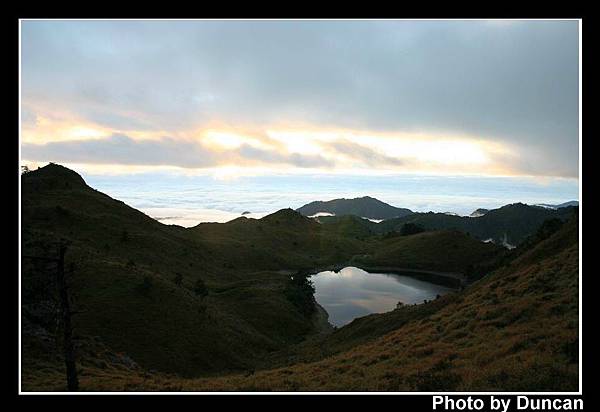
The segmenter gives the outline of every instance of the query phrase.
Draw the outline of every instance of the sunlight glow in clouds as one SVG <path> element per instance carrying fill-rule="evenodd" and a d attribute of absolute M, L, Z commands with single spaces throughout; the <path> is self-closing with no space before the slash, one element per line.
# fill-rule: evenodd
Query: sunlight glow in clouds
<path fill-rule="evenodd" d="M 366 145 L 372 142 L 386 154 L 393 157 L 413 159 L 424 164 L 435 164 L 439 166 L 448 165 L 468 166 L 473 165 L 481 166 L 489 164 L 490 160 L 486 153 L 486 144 L 474 139 L 456 139 L 434 138 L 420 135 L 414 137 L 409 135 L 401 138 L 383 138 L 376 136 L 361 136 L 352 138 L 356 143 Z"/>
<path fill-rule="evenodd" d="M 77 164 L 105 173 L 138 170 L 179 170 L 183 173 L 208 174 L 226 179 L 244 175 L 284 173 L 369 174 L 404 173 L 578 177 L 578 37 L 577 21 L 100 21 L 24 21 L 21 26 L 22 156 L 24 162 Z"/>
<path fill-rule="evenodd" d="M 461 137 L 430 136 L 422 134 L 377 134 L 343 130 L 327 130 L 269 129 L 263 133 L 210 129 L 178 134 L 178 138 L 165 137 L 155 133 L 138 132 L 130 136 L 111 135 L 108 131 L 88 126 L 62 126 L 50 130 L 50 134 L 42 133 L 43 127 L 34 133 L 28 133 L 24 141 L 24 160 L 40 162 L 46 160 L 44 156 L 63 163 L 92 164 L 96 172 L 104 169 L 130 171 L 137 166 L 143 171 L 153 167 L 197 169 L 199 173 L 211 174 L 219 178 L 229 178 L 251 174 L 341 172 L 366 174 L 391 173 L 482 174 L 512 174 L 498 159 L 499 154 L 503 160 L 512 153 L 509 146 L 480 139 Z M 127 167 L 120 167 L 118 160 L 113 165 L 111 153 L 119 154 L 130 153 L 135 156 L 127 160 Z M 116 145 L 127 138 L 128 145 L 120 150 Z M 162 157 L 166 161 L 157 163 L 156 159 Z M 93 146 L 82 146 L 88 140 Z M 198 156 L 197 163 L 192 159 Z"/>
<path fill-rule="evenodd" d="M 74 127 L 66 130 L 66 135 L 71 139 L 75 140 L 91 138 L 99 138 L 107 136 L 106 132 L 97 129 L 85 127 Z"/>
<path fill-rule="evenodd" d="M 110 136 L 111 130 L 92 123 L 78 121 L 78 119 L 55 118 L 38 115 L 35 119 L 35 124 L 23 124 L 21 138 L 22 142 L 39 144 L 55 141 L 63 141 L 101 138 Z"/>

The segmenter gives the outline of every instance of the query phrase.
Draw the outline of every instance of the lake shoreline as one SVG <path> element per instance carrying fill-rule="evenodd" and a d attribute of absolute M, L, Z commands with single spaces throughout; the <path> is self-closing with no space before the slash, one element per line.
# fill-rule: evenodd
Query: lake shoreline
<path fill-rule="evenodd" d="M 463 274 L 455 272 L 446 272 L 422 269 L 406 268 L 391 266 L 374 266 L 349 264 L 341 264 L 333 265 L 307 270 L 307 276 L 311 276 L 321 272 L 328 271 L 338 272 L 345 267 L 355 267 L 370 273 L 389 273 L 407 276 L 439 285 L 459 289 L 465 285 L 467 277 Z"/>

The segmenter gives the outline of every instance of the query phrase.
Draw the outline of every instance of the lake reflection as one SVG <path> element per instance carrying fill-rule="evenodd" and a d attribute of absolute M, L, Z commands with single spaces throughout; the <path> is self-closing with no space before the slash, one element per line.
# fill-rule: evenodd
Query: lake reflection
<path fill-rule="evenodd" d="M 379 273 L 370 273 L 356 267 L 346 267 L 339 272 L 327 271 L 321 272 L 311 277 L 315 287 L 315 299 L 329 313 L 329 322 L 338 327 L 346 324 L 358 317 L 373 313 L 381 313 L 393 310 L 399 301 L 405 304 L 423 303 L 425 299 L 430 300 L 435 299 L 436 295 L 442 295 L 449 292 L 453 289 L 402 275 Z"/>

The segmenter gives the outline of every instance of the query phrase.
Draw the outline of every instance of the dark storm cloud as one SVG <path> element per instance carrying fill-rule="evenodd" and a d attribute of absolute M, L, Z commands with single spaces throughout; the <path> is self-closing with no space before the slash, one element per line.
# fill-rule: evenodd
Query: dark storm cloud
<path fill-rule="evenodd" d="M 550 166 L 567 176 L 578 176 L 578 23 L 574 21 L 520 21 L 509 23 L 474 21 L 254 21 L 133 22 L 129 21 L 65 22 L 24 21 L 22 32 L 22 91 L 24 103 L 62 107 L 114 130 L 181 130 L 216 119 L 227 123 L 257 126 L 286 122 L 304 122 L 315 126 L 350 128 L 375 131 L 410 131 L 466 134 L 524 147 L 523 155 L 536 154 L 518 163 L 531 165 L 535 174 Z"/>

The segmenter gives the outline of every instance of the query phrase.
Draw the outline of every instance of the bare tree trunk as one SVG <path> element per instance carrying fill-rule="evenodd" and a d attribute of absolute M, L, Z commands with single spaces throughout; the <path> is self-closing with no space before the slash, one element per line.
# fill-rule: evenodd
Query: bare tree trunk
<path fill-rule="evenodd" d="M 67 287 L 65 279 L 64 258 L 67 248 L 62 242 L 59 246 L 59 255 L 57 271 L 57 284 L 61 308 L 63 327 L 63 346 L 65 359 L 67 379 L 67 386 L 69 391 L 78 391 L 79 386 L 76 367 L 74 349 L 72 338 L 72 334 L 71 313 Z"/>

